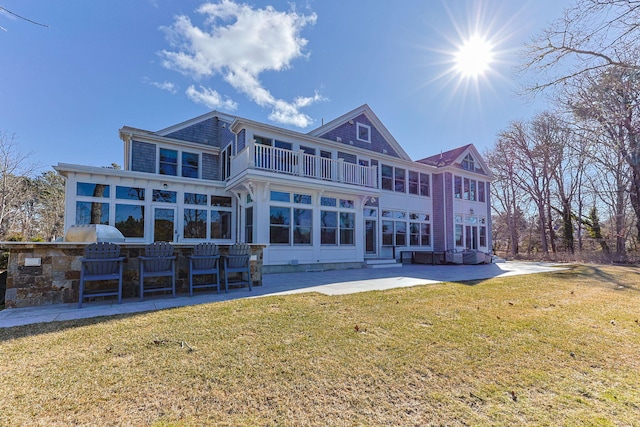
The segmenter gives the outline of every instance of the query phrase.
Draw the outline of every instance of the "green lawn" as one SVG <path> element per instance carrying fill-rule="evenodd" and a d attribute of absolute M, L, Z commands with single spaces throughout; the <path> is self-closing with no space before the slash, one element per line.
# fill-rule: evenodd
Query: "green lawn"
<path fill-rule="evenodd" d="M 134 315 L 0 329 L 0 425 L 289 425 L 431 425 L 632 426 L 640 423 L 640 268 L 579 266 L 563 272 L 503 278 L 471 283 L 450 283 L 342 296 L 312 294 L 246 299 Z"/>

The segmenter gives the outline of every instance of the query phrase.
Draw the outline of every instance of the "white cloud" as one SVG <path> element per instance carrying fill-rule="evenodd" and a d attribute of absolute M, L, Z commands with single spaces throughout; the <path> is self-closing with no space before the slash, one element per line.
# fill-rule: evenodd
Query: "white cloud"
<path fill-rule="evenodd" d="M 177 88 L 175 84 L 167 81 L 161 82 L 151 81 L 150 79 L 146 78 L 144 80 L 146 83 L 163 90 L 165 90 L 173 94 L 177 93 Z"/>
<path fill-rule="evenodd" d="M 317 94 L 311 97 L 299 97 L 291 102 L 276 98 L 262 84 L 258 76 L 265 71 L 281 71 L 289 69 L 293 60 L 305 56 L 304 49 L 308 41 L 299 35 L 305 26 L 314 24 L 317 18 L 316 14 L 301 15 L 293 10 L 286 12 L 277 11 L 271 6 L 261 9 L 254 9 L 245 4 L 238 4 L 230 0 L 221 0 L 220 2 L 203 4 L 197 11 L 206 16 L 202 28 L 192 24 L 190 18 L 184 15 L 176 17 L 172 26 L 163 28 L 173 51 L 165 50 L 161 52 L 164 66 L 199 80 L 219 75 L 236 90 L 243 93 L 260 106 L 273 109 L 269 118 L 275 122 L 303 127 L 309 126 L 313 120 L 299 110 L 324 98 Z M 216 91 L 201 86 L 198 92 L 193 86 L 186 92 L 194 101 L 203 103 L 221 101 L 223 106 L 237 108 L 236 104 L 228 99 L 223 101 Z"/>
<path fill-rule="evenodd" d="M 187 96 L 193 101 L 204 105 L 211 109 L 223 109 L 229 111 L 237 110 L 237 103 L 228 98 L 224 99 L 217 91 L 201 86 L 199 91 L 192 84 L 186 91 Z"/>

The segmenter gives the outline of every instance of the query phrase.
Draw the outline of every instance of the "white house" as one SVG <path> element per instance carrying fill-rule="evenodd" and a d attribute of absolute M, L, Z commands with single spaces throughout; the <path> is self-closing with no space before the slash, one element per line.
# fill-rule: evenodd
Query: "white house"
<path fill-rule="evenodd" d="M 411 159 L 368 106 L 363 105 L 308 133 L 302 133 L 214 111 L 156 132 L 124 126 L 119 132 L 124 144 L 124 170 L 58 163 L 55 169 L 66 178 L 65 229 L 77 224 L 106 224 L 118 228 L 129 242 L 170 241 L 178 244 L 211 241 L 226 245 L 238 241 L 266 245 L 263 262 L 264 272 L 361 266 L 368 259 L 400 259 L 403 252 L 459 252 L 473 250 L 482 253 L 491 253 L 490 183 L 493 176 L 472 144 L 416 161 Z"/>

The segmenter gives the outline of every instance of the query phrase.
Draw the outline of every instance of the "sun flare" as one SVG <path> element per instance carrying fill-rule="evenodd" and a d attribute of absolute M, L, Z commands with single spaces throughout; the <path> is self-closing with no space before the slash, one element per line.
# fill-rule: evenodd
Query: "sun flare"
<path fill-rule="evenodd" d="M 479 36 L 473 36 L 462 43 L 455 54 L 455 70 L 464 77 L 476 78 L 483 75 L 490 67 L 494 57 L 493 46 L 485 39 Z"/>

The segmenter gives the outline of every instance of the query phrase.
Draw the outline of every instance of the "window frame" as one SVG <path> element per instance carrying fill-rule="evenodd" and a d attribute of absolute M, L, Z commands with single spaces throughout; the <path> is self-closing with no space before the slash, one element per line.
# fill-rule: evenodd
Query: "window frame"
<path fill-rule="evenodd" d="M 371 126 L 358 122 L 356 124 L 356 138 L 359 142 L 360 141 L 368 143 L 371 143 Z M 366 140 L 365 138 L 361 138 L 361 129 L 362 129 L 366 131 Z"/>

